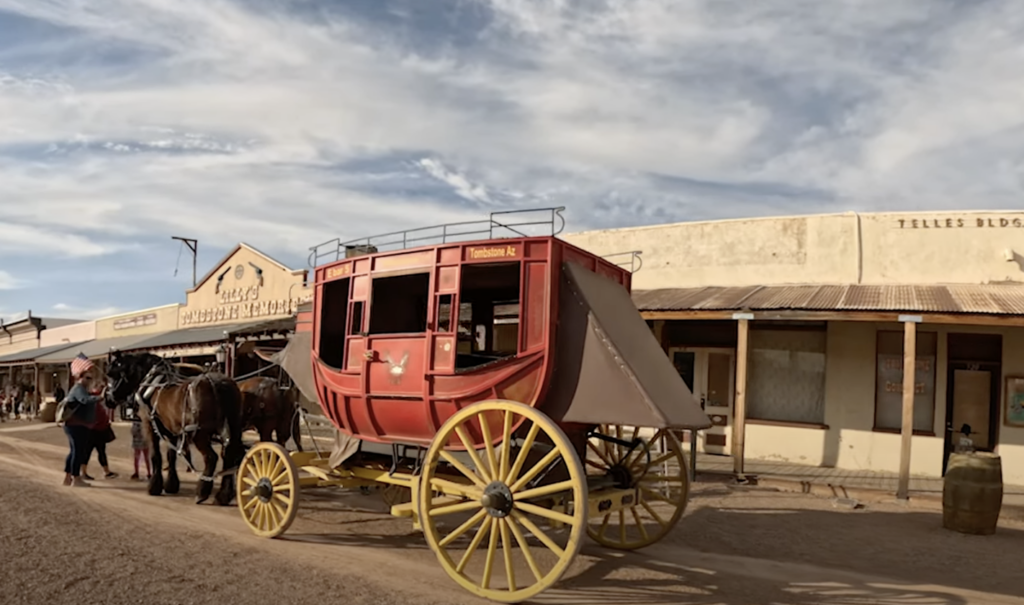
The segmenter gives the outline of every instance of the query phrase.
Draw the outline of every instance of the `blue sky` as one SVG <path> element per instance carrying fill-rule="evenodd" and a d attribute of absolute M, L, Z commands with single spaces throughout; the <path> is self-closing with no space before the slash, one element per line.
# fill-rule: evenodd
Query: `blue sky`
<path fill-rule="evenodd" d="M 339 236 L 350 239 L 382 231 L 485 217 L 491 210 L 566 205 L 570 230 L 688 220 L 852 210 L 1005 209 L 1024 207 L 1024 6 L 1015 1 L 901 1 L 467 0 L 89 0 L 0 0 L 0 318 L 25 313 L 89 318 L 182 300 L 191 278 L 187 253 L 174 277 L 179 248 L 172 234 L 199 239 L 201 275 L 238 241 L 246 241 L 296 268 L 304 266 L 309 246 Z"/>

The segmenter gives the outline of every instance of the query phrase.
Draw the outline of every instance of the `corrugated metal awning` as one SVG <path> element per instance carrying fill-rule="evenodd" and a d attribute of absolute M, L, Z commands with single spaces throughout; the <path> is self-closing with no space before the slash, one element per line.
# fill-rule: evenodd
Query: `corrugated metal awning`
<path fill-rule="evenodd" d="M 242 326 L 237 326 L 228 330 L 229 335 L 240 336 L 262 334 L 292 332 L 295 330 L 296 322 L 296 316 L 290 316 Z"/>
<path fill-rule="evenodd" d="M 843 311 L 997 315 L 1006 316 L 1024 315 L 1024 285 L 1014 284 L 1000 285 L 987 284 L 983 285 L 803 285 L 677 288 L 636 290 L 632 293 L 634 303 L 640 311 Z"/>
<path fill-rule="evenodd" d="M 75 343 L 63 343 L 46 347 L 30 349 L 6 355 L 0 358 L 0 364 L 9 365 L 16 365 L 35 362 L 40 357 L 77 346 L 89 341 L 83 341 Z"/>
<path fill-rule="evenodd" d="M 37 358 L 38 363 L 69 363 L 80 353 L 90 358 L 104 357 L 112 350 L 132 350 L 136 344 L 156 336 L 152 333 L 148 334 L 91 340 L 56 352 L 47 354 Z"/>
<path fill-rule="evenodd" d="M 236 330 L 246 330 L 266 322 L 252 322 L 243 324 L 230 324 L 199 328 L 182 329 L 157 335 L 137 343 L 130 350 L 148 350 L 186 345 L 199 345 L 226 341 L 229 334 Z"/>

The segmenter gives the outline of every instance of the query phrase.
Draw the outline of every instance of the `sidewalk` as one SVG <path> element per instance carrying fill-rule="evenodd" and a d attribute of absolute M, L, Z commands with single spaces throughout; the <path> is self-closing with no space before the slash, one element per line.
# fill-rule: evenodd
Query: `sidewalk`
<path fill-rule="evenodd" d="M 787 491 L 797 491 L 822 495 L 868 501 L 894 500 L 897 488 L 898 474 L 880 471 L 857 471 L 760 460 L 746 460 L 745 465 L 745 474 L 756 478 L 759 485 L 774 487 Z M 940 508 L 943 488 L 943 478 L 912 476 L 910 482 L 910 501 L 928 508 Z M 697 473 L 733 475 L 733 460 L 731 456 L 721 456 L 699 453 L 697 457 Z M 1024 485 L 1008 485 L 1004 485 L 1003 514 L 1018 519 L 1024 519 Z"/>

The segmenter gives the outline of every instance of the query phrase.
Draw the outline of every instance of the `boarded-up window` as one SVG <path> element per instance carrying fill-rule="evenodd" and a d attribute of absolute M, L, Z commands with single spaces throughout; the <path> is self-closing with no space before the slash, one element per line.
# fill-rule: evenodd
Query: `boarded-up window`
<path fill-rule="evenodd" d="M 877 335 L 875 428 L 883 429 L 900 430 L 902 425 L 903 357 L 904 332 L 900 331 L 879 331 Z M 916 347 L 914 415 L 913 431 L 930 433 L 934 431 L 934 419 L 937 337 L 936 332 L 918 332 Z"/>
<path fill-rule="evenodd" d="M 795 329 L 751 329 L 749 336 L 748 417 L 752 419 L 815 424 L 824 424 L 825 363 L 826 349 L 826 328 L 822 325 L 802 327 Z"/>

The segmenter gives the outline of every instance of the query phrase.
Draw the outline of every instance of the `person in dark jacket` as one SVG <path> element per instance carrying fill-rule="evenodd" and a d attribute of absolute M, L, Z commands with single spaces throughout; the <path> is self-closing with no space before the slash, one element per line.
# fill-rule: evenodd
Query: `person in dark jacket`
<path fill-rule="evenodd" d="M 90 428 L 90 434 L 88 446 L 82 458 L 82 462 L 80 476 L 89 481 L 95 480 L 88 473 L 88 466 L 93 450 L 97 452 L 99 463 L 103 470 L 105 479 L 115 479 L 118 475 L 109 468 L 106 446 L 114 437 L 111 426 L 110 417 L 105 405 L 97 404 L 95 408 L 95 419 Z"/>
<path fill-rule="evenodd" d="M 90 393 L 94 378 L 95 368 L 91 361 L 80 353 L 72 363 L 72 374 L 75 381 L 66 398 L 66 405 L 74 411 L 64 423 L 64 431 L 68 438 L 70 450 L 65 462 L 64 486 L 86 487 L 90 485 L 80 475 L 81 467 L 85 461 L 85 455 L 88 450 L 92 424 L 96 421 L 96 405 L 103 405 L 103 390 L 98 396 Z"/>

